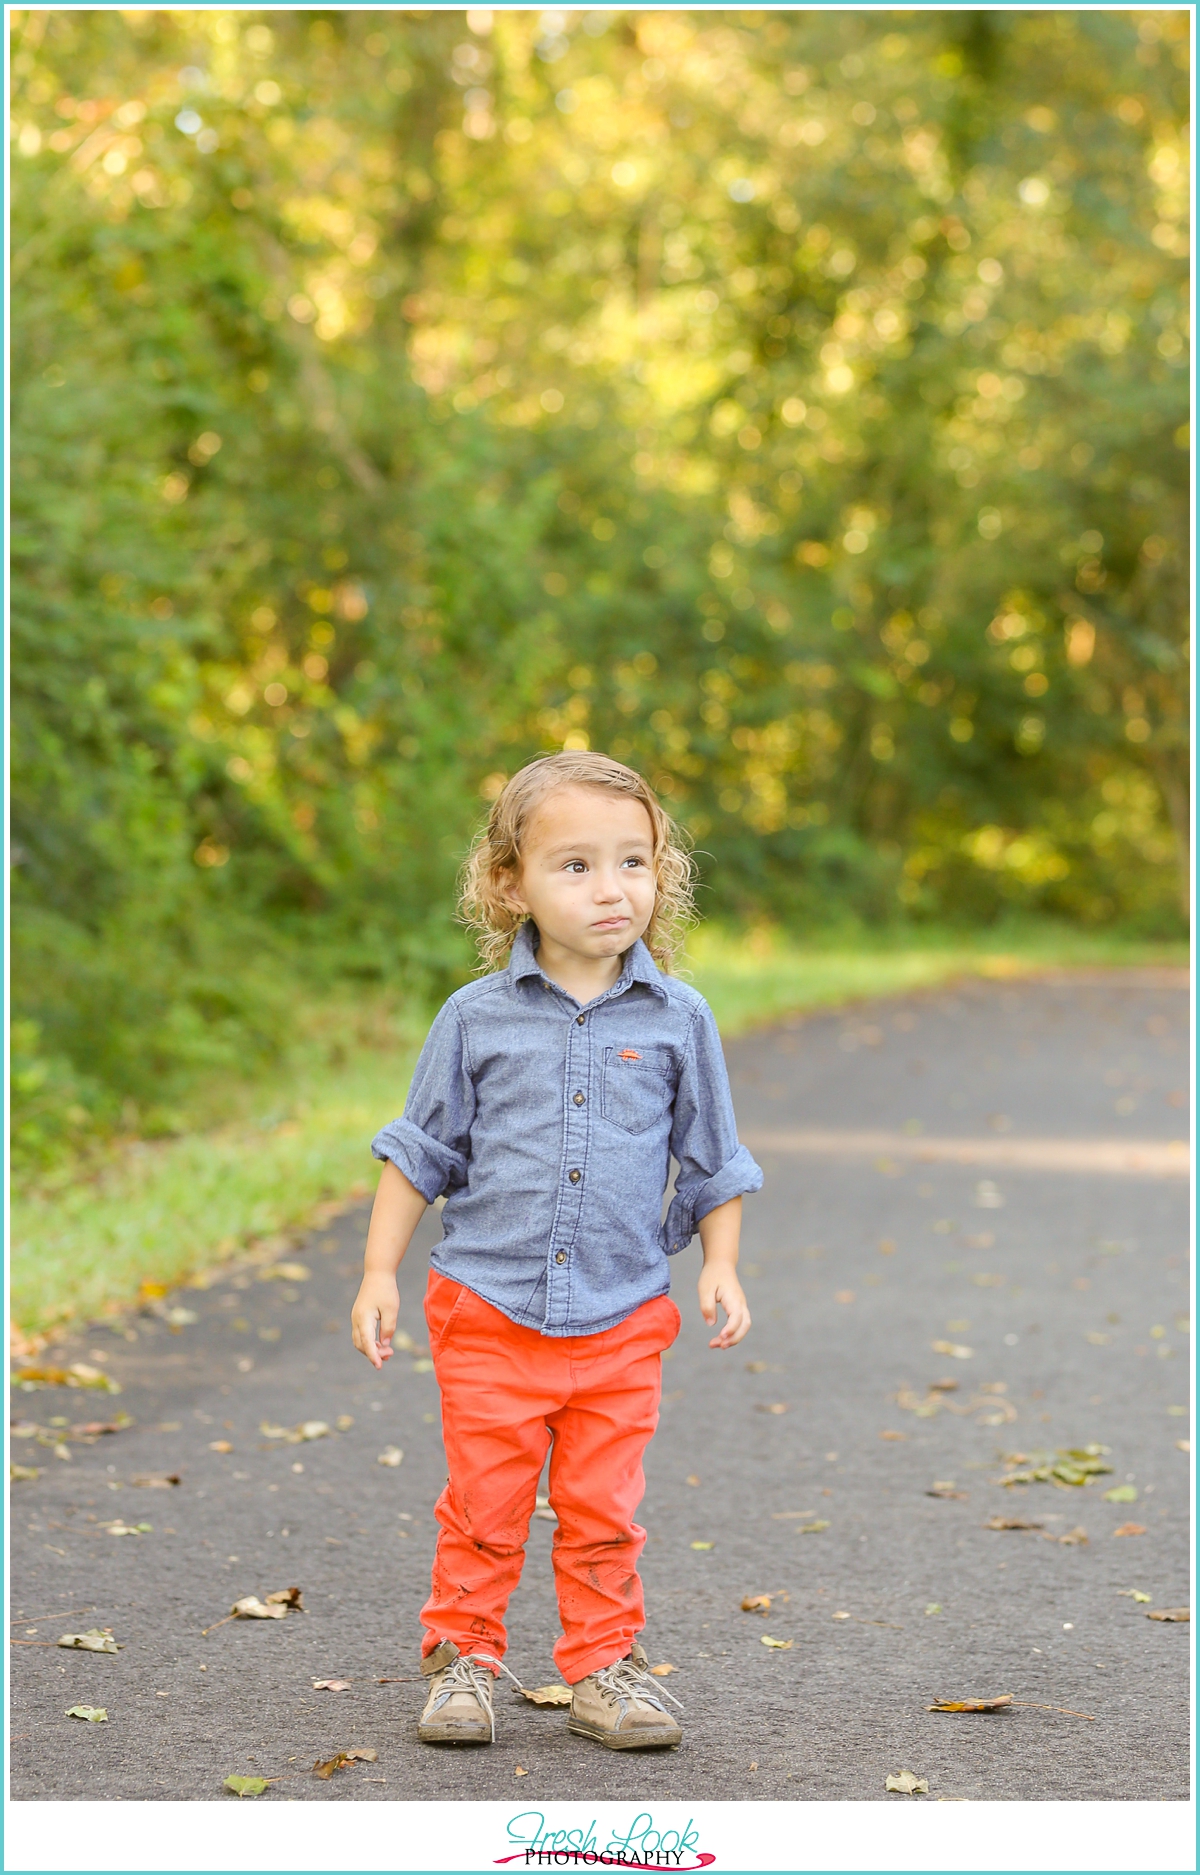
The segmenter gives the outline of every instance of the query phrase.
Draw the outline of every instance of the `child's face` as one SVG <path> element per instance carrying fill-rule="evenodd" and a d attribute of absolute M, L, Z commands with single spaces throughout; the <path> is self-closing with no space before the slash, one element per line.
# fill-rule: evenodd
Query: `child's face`
<path fill-rule="evenodd" d="M 511 902 L 534 919 L 542 936 L 580 956 L 599 959 L 621 954 L 645 932 L 653 913 L 656 893 L 653 865 L 653 837 L 649 813 L 637 799 L 599 788 L 569 784 L 552 792 L 539 806 L 526 829 L 520 867 L 510 891 Z"/>

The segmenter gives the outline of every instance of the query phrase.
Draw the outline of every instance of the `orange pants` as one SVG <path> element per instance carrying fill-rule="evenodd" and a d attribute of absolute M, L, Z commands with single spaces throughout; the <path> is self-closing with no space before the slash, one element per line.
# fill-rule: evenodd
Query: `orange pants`
<path fill-rule="evenodd" d="M 425 1303 L 431 1350 L 442 1395 L 443 1435 L 450 1477 L 434 1511 L 440 1527 L 429 1599 L 422 1611 L 425 1656 L 447 1638 L 463 1651 L 501 1658 L 507 1645 L 503 1616 L 520 1576 L 540 1472 L 550 1449 L 549 1499 L 558 1519 L 551 1550 L 563 1633 L 554 1650 L 555 1663 L 570 1684 L 626 1656 L 645 1619 L 642 1586 L 636 1567 L 646 1536 L 632 1516 L 644 1493 L 643 1453 L 657 1425 L 661 1385 L 661 1353 L 679 1334 L 680 1313 L 667 1296 L 648 1301 L 617 1326 L 593 1335 L 553 1338 L 514 1323 L 471 1290 L 431 1270 Z"/>

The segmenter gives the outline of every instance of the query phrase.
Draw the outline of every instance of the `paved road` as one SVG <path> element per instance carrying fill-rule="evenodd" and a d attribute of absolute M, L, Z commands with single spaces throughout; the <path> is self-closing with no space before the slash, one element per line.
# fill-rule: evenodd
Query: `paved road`
<path fill-rule="evenodd" d="M 32 1439 L 13 1443 L 15 1458 L 43 1464 L 41 1479 L 14 1487 L 13 1634 L 44 1642 L 65 1629 L 110 1626 L 125 1648 L 116 1658 L 14 1646 L 13 1795 L 28 1798 L 217 1798 L 226 1773 L 292 1774 L 264 1801 L 387 1798 L 876 1798 L 889 1771 L 916 1770 L 936 1798 L 1182 1798 L 1187 1792 L 1186 1628 L 1146 1618 L 1188 1600 L 1186 1406 L 1188 1393 L 1186 1186 L 1166 1144 L 1185 1135 L 1186 994 L 1177 976 L 1146 974 L 966 986 L 792 1022 L 729 1047 L 743 1135 L 760 1146 L 767 1186 L 747 1207 L 745 1270 L 756 1327 L 733 1355 L 711 1354 L 694 1303 L 695 1250 L 674 1265 L 685 1328 L 666 1365 L 664 1418 L 647 1467 L 647 1647 L 687 1709 L 685 1747 L 659 1758 L 608 1754 L 568 1735 L 563 1716 L 502 1692 L 497 1747 L 468 1755 L 417 1746 L 418 1684 L 378 1682 L 412 1674 L 435 1529 L 430 1511 L 443 1477 L 435 1382 L 416 1352 L 376 1377 L 350 1351 L 345 1330 L 365 1219 L 357 1210 L 291 1254 L 312 1272 L 304 1282 L 229 1271 L 207 1291 L 166 1298 L 200 1318 L 176 1329 L 148 1315 L 90 1331 L 61 1352 L 120 1378 L 121 1399 L 56 1388 L 14 1393 L 15 1419 L 76 1422 L 121 1407 L 137 1425 L 57 1460 Z M 549 1522 L 536 1520 L 512 1617 L 511 1663 L 530 1687 L 554 1679 Z M 1004 1453 L 1107 1445 L 1113 1473 L 1081 1489 L 1000 1486 Z M 208 1629 L 238 1596 L 301 1585 L 308 1613 Z M 349 1416 L 353 1427 L 295 1447 L 264 1438 L 259 1427 Z M 1009 1693 L 1026 1705 L 991 1717 L 932 1714 L 929 1701 Z M 306 1768 L 350 1744 L 376 1748 L 378 1760 L 319 1783 Z M 432 1216 L 405 1275 L 406 1320 L 413 1337 Z M 106 1726 L 64 1718 L 74 1702 L 107 1706 Z M 740 1611 L 744 1595 L 774 1594 L 767 1616 Z M 1158 1142 L 1137 1169 L 1118 1142 Z M 118 1517 L 153 1531 L 115 1538 L 103 1526 Z M 1042 1525 L 1027 1531 L 987 1529 L 997 1515 Z M 1137 1501 L 1105 1502 L 1104 1489 L 1128 1481 Z M 137 1476 L 170 1473 L 178 1487 L 138 1487 Z M 399 1469 L 375 1462 L 389 1443 L 404 1448 Z M 330 1676 L 351 1681 L 348 1692 L 313 1690 Z"/>

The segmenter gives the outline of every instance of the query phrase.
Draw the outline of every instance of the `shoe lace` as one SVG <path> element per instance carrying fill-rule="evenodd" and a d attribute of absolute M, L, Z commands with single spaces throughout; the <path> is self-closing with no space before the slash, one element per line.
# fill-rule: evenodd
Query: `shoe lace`
<path fill-rule="evenodd" d="M 502 1662 L 491 1657 L 459 1654 L 445 1670 L 434 1706 L 436 1711 L 456 1694 L 465 1692 L 474 1695 L 487 1715 L 493 1741 L 495 1737 L 495 1719 L 493 1703 L 494 1675 L 491 1669 L 494 1665 L 520 1688 L 522 1683 Z"/>
<path fill-rule="evenodd" d="M 633 1698 L 648 1704 L 661 1711 L 665 1711 L 662 1701 L 665 1697 L 682 1712 L 682 1704 L 662 1686 L 651 1680 L 647 1672 L 629 1659 L 622 1659 L 595 1674 L 598 1685 L 618 1698 Z"/>

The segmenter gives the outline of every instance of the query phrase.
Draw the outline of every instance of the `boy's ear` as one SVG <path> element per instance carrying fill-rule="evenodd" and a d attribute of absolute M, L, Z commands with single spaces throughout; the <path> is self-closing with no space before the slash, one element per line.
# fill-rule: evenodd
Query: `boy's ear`
<path fill-rule="evenodd" d="M 499 894 L 504 903 L 511 908 L 524 914 L 528 914 L 529 908 L 520 893 L 518 876 L 512 869 L 506 869 L 498 875 Z"/>

